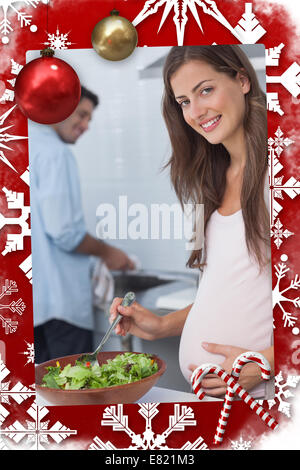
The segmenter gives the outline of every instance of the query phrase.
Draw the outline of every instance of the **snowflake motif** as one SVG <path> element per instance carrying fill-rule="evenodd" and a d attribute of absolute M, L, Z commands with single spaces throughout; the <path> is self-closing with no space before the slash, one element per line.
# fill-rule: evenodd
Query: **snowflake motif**
<path fill-rule="evenodd" d="M 282 50 L 283 49 L 285 45 L 282 43 L 280 45 L 266 49 L 265 53 L 266 61 L 266 65 L 269 66 L 278 66 L 279 64 L 279 60 Z"/>
<path fill-rule="evenodd" d="M 188 9 L 197 23 L 202 33 L 204 33 L 198 12 L 197 7 L 201 7 L 204 13 L 211 16 L 231 32 L 240 42 L 253 44 L 259 40 L 266 32 L 259 23 L 252 11 L 252 3 L 245 3 L 245 12 L 235 28 L 233 28 L 218 8 L 216 2 L 212 0 L 147 0 L 143 8 L 133 21 L 133 25 L 136 26 L 151 15 L 157 13 L 159 7 L 164 6 L 164 11 L 160 22 L 159 31 L 172 10 L 174 10 L 174 15 L 173 19 L 176 28 L 178 45 L 183 45 L 184 40 L 185 28 L 188 21 Z"/>
<path fill-rule="evenodd" d="M 27 411 L 27 412 L 34 421 L 26 420 L 26 425 L 24 425 L 18 421 L 16 421 L 10 426 L 0 430 L 0 435 L 3 435 L 12 440 L 17 444 L 21 444 L 26 450 L 44 450 L 47 448 L 47 444 L 50 444 L 49 437 L 57 444 L 59 444 L 69 436 L 78 434 L 76 430 L 72 430 L 63 425 L 58 420 L 54 425 L 49 428 L 50 420 L 46 421 L 42 421 L 49 412 L 48 408 L 37 406 L 35 402 Z M 27 437 L 26 443 L 22 445 L 24 437 Z"/>
<path fill-rule="evenodd" d="M 27 14 L 13 5 L 19 3 L 23 3 L 27 6 L 35 8 L 41 3 L 46 4 L 48 3 L 48 0 L 23 0 L 19 1 L 13 0 L 0 0 L 0 8 L 3 14 L 3 19 L 0 23 L 0 34 L 3 34 L 1 39 L 3 44 L 9 44 L 9 36 L 13 31 L 12 23 L 8 18 L 10 13 L 16 16 L 17 20 L 20 24 L 20 28 L 26 27 L 30 27 L 31 32 L 37 32 L 37 25 L 31 24 L 32 20 L 32 15 Z"/>
<path fill-rule="evenodd" d="M 252 10 L 252 3 L 245 3 L 245 12 L 242 17 L 235 29 L 237 39 L 239 39 L 242 43 L 247 44 L 253 44 L 257 42 L 266 32 L 266 31 L 260 24 L 258 20 Z"/>
<path fill-rule="evenodd" d="M 21 297 L 17 301 L 13 300 L 10 304 L 4 304 L 0 303 L 0 310 L 9 309 L 12 313 L 16 313 L 20 316 L 22 315 L 26 307 L 25 303 L 23 301 Z M 13 293 L 18 292 L 18 288 L 16 282 L 7 280 L 6 279 L 5 284 L 2 288 L 2 292 L 0 294 L 0 300 L 5 296 L 11 296 Z M 4 317 L 0 314 L 0 319 L 2 326 L 5 330 L 5 334 L 14 333 L 17 328 L 18 322 Z"/>
<path fill-rule="evenodd" d="M 278 93 L 272 92 L 267 92 L 267 110 L 270 111 L 276 112 L 281 116 L 283 116 L 284 113 L 282 109 L 281 108 L 279 101 Z"/>
<path fill-rule="evenodd" d="M 16 172 L 18 172 L 7 158 L 4 153 L 1 149 L 9 150 L 13 150 L 12 149 L 11 147 L 6 145 L 7 142 L 20 140 L 24 139 L 28 139 L 29 138 L 24 136 L 20 136 L 12 135 L 5 132 L 13 126 L 14 125 L 5 126 L 7 127 L 1 127 L 3 126 L 5 121 L 15 108 L 17 106 L 15 105 L 10 108 L 10 109 L 0 116 L 0 160 L 2 161 L 13 170 Z"/>
<path fill-rule="evenodd" d="M 7 335 L 13 333 L 15 333 L 17 330 L 18 325 L 18 321 L 13 320 L 10 318 L 2 317 L 4 316 L 0 315 L 0 323 L 3 328 L 4 328 L 6 336 Z"/>
<path fill-rule="evenodd" d="M 10 88 L 6 88 L 3 94 L 0 98 L 0 103 L 2 104 L 8 101 L 13 101 L 15 95 L 14 91 Z M 21 70 L 22 70 L 23 66 L 19 64 L 12 59 L 10 59 L 11 63 L 11 74 L 17 76 Z M 16 80 L 16 78 L 12 78 L 14 79 L 8 79 L 7 82 L 7 86 L 9 86 L 9 85 L 13 88 L 14 88 Z"/>
<path fill-rule="evenodd" d="M 7 158 L 1 148 L 8 150 L 12 150 L 12 148 L 6 145 L 7 142 L 28 139 L 28 137 L 24 136 L 17 136 L 9 134 L 5 132 L 14 125 L 10 125 L 1 128 L 4 124 L 5 121 L 15 108 L 16 106 L 11 107 L 7 112 L 0 116 L 0 160 L 8 166 L 17 173 L 17 171 L 10 161 Z M 0 103 L 5 103 L 9 101 L 13 101 L 15 96 L 14 90 L 10 88 L 6 87 L 6 88 L 0 99 Z M 10 59 L 11 63 L 11 74 L 17 76 L 21 70 L 24 67 L 12 59 Z M 7 87 L 9 85 L 14 89 L 16 78 L 7 80 Z M 25 181 L 28 179 L 26 172 L 19 177 Z"/>
<path fill-rule="evenodd" d="M 32 255 L 29 255 L 19 266 L 20 268 L 25 274 L 31 284 L 32 284 Z"/>
<path fill-rule="evenodd" d="M 282 304 L 286 302 L 293 304 L 295 308 L 300 308 L 300 297 L 293 299 L 286 297 L 286 292 L 293 290 L 298 290 L 300 287 L 300 280 L 297 274 L 294 279 L 290 281 L 290 283 L 288 287 L 284 289 L 280 289 L 280 284 L 282 279 L 286 278 L 286 273 L 290 271 L 290 270 L 285 263 L 288 259 L 287 255 L 282 255 L 281 257 L 282 263 L 275 265 L 275 275 L 277 278 L 277 282 L 273 290 L 273 310 L 277 304 L 282 312 L 282 319 L 284 323 L 283 327 L 288 327 L 292 328 L 295 333 L 299 330 L 295 326 L 297 318 L 293 313 L 287 312 Z"/>
<path fill-rule="evenodd" d="M 29 187 L 30 182 L 29 167 L 29 165 L 24 172 L 20 175 L 20 179 L 22 179 Z"/>
<path fill-rule="evenodd" d="M 282 207 L 276 199 L 283 199 L 283 193 L 285 193 L 292 199 L 293 199 L 300 194 L 300 182 L 291 176 L 287 182 L 283 183 L 284 176 L 278 177 L 278 173 L 282 170 L 283 166 L 279 160 L 280 157 L 283 150 L 293 143 L 291 139 L 284 137 L 282 130 L 278 127 L 274 137 L 270 137 L 268 140 L 268 148 L 270 183 L 270 195 L 271 217 L 271 229 L 274 225 L 277 217 L 282 208 Z"/>
<path fill-rule="evenodd" d="M 280 76 L 266 76 L 266 83 L 279 83 L 283 85 L 290 94 L 295 98 L 297 98 L 300 92 L 300 66 L 295 62 L 290 65 L 288 69 Z"/>
<path fill-rule="evenodd" d="M 7 450 L 11 450 L 6 444 L 1 437 L 0 435 L 0 451 Z"/>
<path fill-rule="evenodd" d="M 7 218 L 0 213 L 0 231 L 6 225 L 19 225 L 21 228 L 21 233 L 17 234 L 7 234 L 7 239 L 5 248 L 2 252 L 3 257 L 10 252 L 18 250 L 23 250 L 24 240 L 24 236 L 30 236 L 31 231 L 30 230 L 28 222 L 30 210 L 30 207 L 24 205 L 24 193 L 17 193 L 8 189 L 4 187 L 2 190 L 5 194 L 7 199 L 9 209 L 21 209 L 21 213 L 20 217 L 9 217 Z"/>
<path fill-rule="evenodd" d="M 169 427 L 161 434 L 155 435 L 152 429 L 152 420 L 159 412 L 158 407 L 160 403 L 148 403 L 146 404 L 139 404 L 139 412 L 145 420 L 146 425 L 143 434 L 136 434 L 128 425 L 128 416 L 123 414 L 123 405 L 113 406 L 105 408 L 101 425 L 106 426 L 111 426 L 114 431 L 120 431 L 124 432 L 130 437 L 132 444 L 128 449 L 137 450 L 170 449 L 166 444 L 167 437 L 174 431 L 184 431 L 186 426 L 196 426 L 192 409 L 186 406 L 174 405 L 174 414 L 169 417 Z M 94 442 L 90 445 L 89 450 L 114 450 L 118 449 L 109 441 L 103 442 L 98 436 L 94 438 Z M 181 450 L 205 450 L 209 449 L 200 435 L 194 443 L 186 442 Z"/>
<path fill-rule="evenodd" d="M 279 158 L 285 148 L 294 143 L 294 141 L 287 137 L 284 137 L 284 133 L 282 131 L 280 127 L 278 127 L 275 133 L 275 134 L 274 138 L 270 137 L 268 140 L 268 147 L 270 148 L 274 148 Z"/>
<path fill-rule="evenodd" d="M 68 37 L 69 33 L 60 33 L 58 26 L 54 34 L 48 33 L 48 41 L 43 43 L 46 46 L 50 47 L 51 49 L 58 50 L 67 50 L 69 45 L 70 46 L 74 43 L 70 42 Z"/>
<path fill-rule="evenodd" d="M 238 441 L 232 441 L 231 439 L 231 446 L 232 450 L 247 450 L 251 449 L 251 447 L 252 441 L 245 441 L 241 436 Z"/>
<path fill-rule="evenodd" d="M 19 353 L 22 354 L 25 356 L 27 356 L 27 360 L 25 364 L 25 365 L 30 364 L 34 364 L 35 355 L 34 344 L 35 343 L 28 343 L 26 340 L 27 347 L 26 351 Z"/>
<path fill-rule="evenodd" d="M 291 145 L 294 141 L 285 136 L 279 126 L 275 133 L 274 137 L 270 137 L 268 140 L 270 179 L 270 190 L 271 222 L 271 230 L 270 234 L 278 250 L 281 245 L 284 238 L 287 238 L 295 234 L 287 229 L 284 229 L 280 221 L 277 217 L 282 208 L 282 207 L 276 199 L 283 199 L 282 193 L 285 192 L 292 198 L 296 197 L 299 193 L 299 183 L 292 176 L 283 186 L 283 176 L 279 178 L 277 177 L 278 173 L 282 170 L 283 166 L 280 162 L 279 159 L 284 149 Z"/>
<path fill-rule="evenodd" d="M 285 87 L 287 91 L 291 94 L 293 98 L 297 98 L 300 93 L 300 66 L 295 62 L 288 67 L 288 68 L 281 76 L 266 75 L 266 84 L 271 83 L 280 84 Z M 279 65 L 279 61 L 282 49 L 286 46 L 282 43 L 272 48 L 266 49 L 266 66 L 274 67 Z M 285 113 L 282 109 L 279 102 L 278 93 L 267 93 L 267 104 L 268 110 L 276 112 L 281 116 Z"/>
<path fill-rule="evenodd" d="M 300 376 L 294 376 L 288 375 L 285 381 L 281 370 L 275 378 L 275 395 L 274 399 L 268 400 L 269 410 L 278 402 L 279 406 L 278 407 L 278 411 L 290 418 L 291 416 L 290 411 L 291 403 L 285 400 L 289 398 L 294 397 L 294 394 L 288 388 L 296 388 L 300 380 Z"/>
<path fill-rule="evenodd" d="M 279 249 L 283 241 L 283 238 L 287 238 L 295 234 L 286 229 L 283 229 L 283 226 L 279 219 L 277 219 L 276 223 L 272 226 L 271 231 L 271 237 L 273 237 L 275 245 L 276 245 L 277 249 Z"/>
<path fill-rule="evenodd" d="M 19 405 L 25 400 L 35 395 L 35 391 L 28 388 L 19 382 L 15 386 L 10 389 L 10 382 L 4 382 L 4 379 L 11 373 L 6 367 L 4 363 L 0 357 L 0 427 L 10 413 L 4 405 L 11 405 L 10 399 L 14 400 Z M 1 436 L 1 430 L 0 433 Z"/>

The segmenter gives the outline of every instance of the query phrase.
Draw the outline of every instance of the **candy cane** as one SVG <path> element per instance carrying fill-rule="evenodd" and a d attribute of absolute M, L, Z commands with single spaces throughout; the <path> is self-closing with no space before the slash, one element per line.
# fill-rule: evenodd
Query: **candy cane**
<path fill-rule="evenodd" d="M 260 367 L 261 371 L 261 376 L 263 380 L 269 380 L 270 376 L 270 371 L 271 369 L 269 364 L 265 357 L 261 354 L 256 352 L 250 351 L 243 353 L 235 359 L 232 370 L 231 375 L 238 379 L 242 368 L 245 364 L 251 362 L 256 363 Z M 227 388 L 224 401 L 214 439 L 214 444 L 218 444 L 222 442 L 226 427 L 229 416 L 229 414 L 235 394 L 228 388 Z"/>
<path fill-rule="evenodd" d="M 263 355 L 259 353 L 251 351 L 243 353 L 235 359 L 232 370 L 231 375 L 237 378 L 239 377 L 242 366 L 249 362 L 254 362 L 258 364 L 261 370 L 261 375 L 264 380 L 270 380 L 270 372 L 271 368 L 269 363 Z"/>
<path fill-rule="evenodd" d="M 277 429 L 278 424 L 275 420 L 263 407 L 259 405 L 257 401 L 253 399 L 249 393 L 239 385 L 237 381 L 233 377 L 223 370 L 220 366 L 212 364 L 203 364 L 194 371 L 191 378 L 193 390 L 200 400 L 204 398 L 205 393 L 201 386 L 201 382 L 206 375 L 212 373 L 218 375 L 227 385 L 227 386 L 233 394 L 237 394 L 264 422 L 272 429 Z"/>

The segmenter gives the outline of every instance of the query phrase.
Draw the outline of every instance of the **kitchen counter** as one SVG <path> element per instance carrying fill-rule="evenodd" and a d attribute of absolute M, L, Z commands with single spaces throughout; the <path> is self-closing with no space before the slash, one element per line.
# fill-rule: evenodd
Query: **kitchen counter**
<path fill-rule="evenodd" d="M 136 292 L 137 301 L 150 310 L 162 315 L 171 311 L 183 308 L 193 302 L 198 288 L 198 279 L 197 275 L 189 273 L 167 273 L 160 272 L 157 277 L 163 281 L 162 285 L 155 286 L 148 289 Z"/>
<path fill-rule="evenodd" d="M 193 393 L 184 392 L 158 387 L 154 387 L 140 399 L 136 403 L 170 403 L 191 402 L 199 402 L 198 397 Z M 210 401 L 222 401 L 221 399 L 217 399 L 212 397 L 205 396 L 201 402 Z"/>
<path fill-rule="evenodd" d="M 194 393 L 190 393 L 158 387 L 154 387 L 135 403 L 169 403 L 192 402 L 199 402 L 198 397 Z M 37 392 L 37 402 L 38 406 L 54 406 L 43 399 Z M 222 400 L 206 396 L 201 402 L 210 401 L 222 401 Z"/>

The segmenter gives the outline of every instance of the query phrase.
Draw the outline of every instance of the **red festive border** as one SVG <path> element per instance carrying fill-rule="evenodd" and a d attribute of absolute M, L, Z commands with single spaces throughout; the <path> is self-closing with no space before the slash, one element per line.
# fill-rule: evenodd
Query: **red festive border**
<path fill-rule="evenodd" d="M 136 25 L 140 46 L 162 46 L 202 44 L 263 43 L 267 51 L 267 76 L 270 179 L 274 217 L 271 229 L 273 277 L 276 395 L 272 402 L 264 403 L 283 427 L 287 424 L 292 408 L 290 397 L 299 381 L 300 348 L 298 311 L 299 305 L 299 237 L 300 215 L 297 211 L 299 154 L 299 123 L 298 98 L 300 91 L 298 76 L 300 70 L 296 47 L 296 27 L 285 8 L 263 1 L 193 1 L 201 22 L 203 33 L 190 9 L 184 10 L 186 2 L 129 0 L 112 1 L 80 0 L 51 0 L 49 8 L 44 0 L 32 0 L 19 7 L 8 6 L 6 30 L 0 25 L 1 36 L 0 57 L 1 68 L 0 83 L 0 179 L 0 214 L 4 217 L 20 217 L 21 208 L 23 216 L 21 234 L 16 241 L 22 245 L 7 244 L 9 236 L 20 232 L 19 228 L 0 219 L 1 283 L 4 289 L 13 289 L 15 301 L 21 299 L 18 311 L 6 313 L 0 309 L 0 350 L 2 361 L 0 365 L 0 449 L 28 448 L 65 449 L 128 449 L 145 432 L 145 416 L 147 410 L 137 405 L 124 405 L 115 410 L 102 406 L 68 407 L 37 407 L 35 401 L 34 378 L 34 365 L 32 359 L 33 334 L 31 269 L 30 260 L 31 248 L 26 215 L 29 204 L 27 128 L 27 121 L 15 105 L 13 98 L 13 86 L 19 65 L 24 65 L 26 50 L 40 49 L 47 40 L 47 33 L 69 33 L 68 48 L 91 48 L 90 38 L 94 25 L 114 8 Z M 205 445 L 212 449 L 212 442 L 220 410 L 220 404 L 211 402 L 186 404 L 156 404 L 152 411 L 157 416 L 150 425 L 157 444 L 164 441 L 169 449 L 199 449 Z M 222 448 L 254 448 L 259 445 L 263 434 L 270 432 L 257 416 L 242 403 L 234 403 Z M 190 423 L 180 432 L 168 433 L 169 422 L 176 413 L 182 413 Z M 116 433 L 112 417 L 114 411 L 128 425 Z M 153 14 L 134 21 L 143 10 L 145 5 L 153 6 Z M 20 205 L 8 208 L 8 197 L 15 199 L 13 193 L 18 193 Z M 159 30 L 164 8 L 174 4 L 163 25 Z M 0 0 L 0 22 L 4 18 L 5 8 Z M 177 31 L 174 20 L 178 12 Z M 182 27 L 186 20 L 184 36 Z"/>

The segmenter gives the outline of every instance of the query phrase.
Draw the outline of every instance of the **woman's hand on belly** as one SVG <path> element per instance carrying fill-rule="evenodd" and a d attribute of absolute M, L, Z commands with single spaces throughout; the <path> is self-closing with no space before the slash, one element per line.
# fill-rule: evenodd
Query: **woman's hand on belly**
<path fill-rule="evenodd" d="M 227 373 L 231 374 L 233 363 L 239 355 L 248 351 L 245 349 L 233 346 L 210 343 L 202 343 L 202 347 L 209 352 L 213 354 L 220 354 L 224 356 L 225 360 L 220 365 Z M 257 364 L 249 362 L 242 367 L 238 382 L 246 391 L 251 389 L 262 381 L 260 368 Z M 227 386 L 223 380 L 214 374 L 209 374 L 202 380 L 201 385 L 204 391 L 207 395 L 217 397 L 226 393 Z M 188 369 L 193 371 L 200 365 L 191 364 Z"/>

